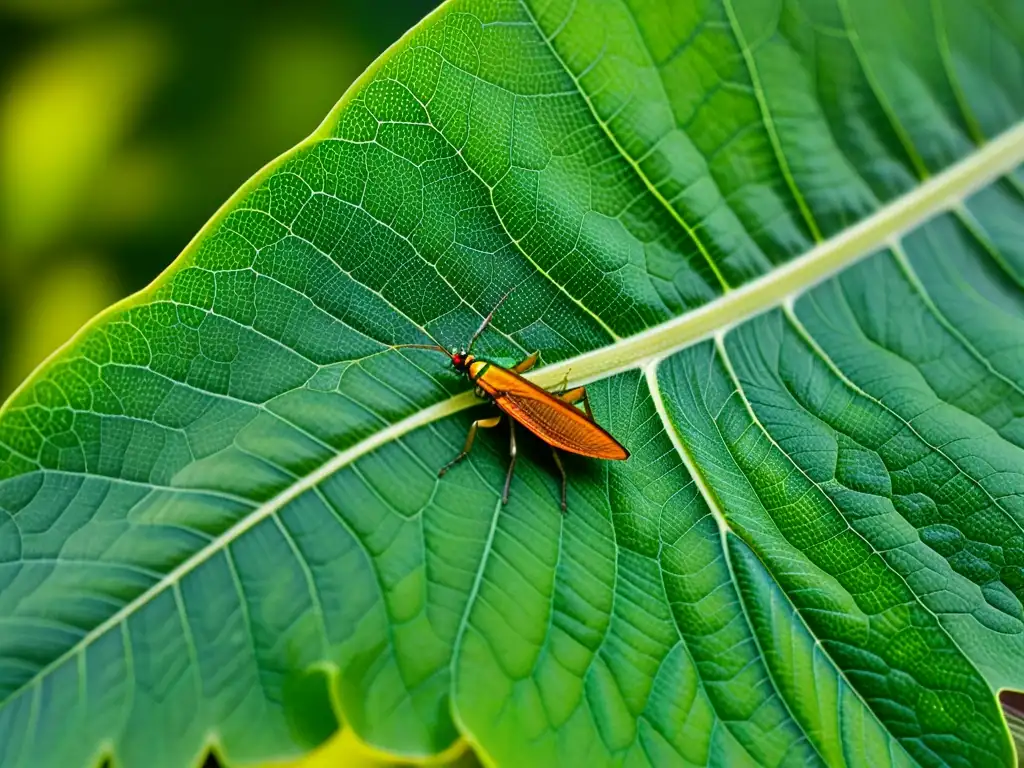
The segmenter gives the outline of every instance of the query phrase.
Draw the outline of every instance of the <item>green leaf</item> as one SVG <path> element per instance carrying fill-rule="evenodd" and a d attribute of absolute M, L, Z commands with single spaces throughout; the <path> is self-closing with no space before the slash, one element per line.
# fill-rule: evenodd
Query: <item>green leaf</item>
<path fill-rule="evenodd" d="M 456 753 L 466 739 L 485 763 L 508 765 L 1012 765 L 1013 747 L 995 693 L 1024 686 L 1024 8 L 1012 0 L 749 0 L 492 2 L 461 0 L 443 5 L 364 74 L 313 136 L 260 173 L 230 201 L 154 285 L 99 317 L 20 388 L 0 417 L 0 765 L 85 766 L 106 755 L 118 766 L 188 766 L 208 748 L 233 765 L 289 759 L 324 741 L 339 721 L 374 749 L 407 758 Z M 395 343 L 462 343 L 511 287 L 517 288 L 475 351 L 502 358 L 541 350 L 540 384 L 588 383 L 596 417 L 632 451 L 626 463 L 567 458 L 569 514 L 558 514 L 558 476 L 545 446 L 523 436 L 509 505 L 499 503 L 507 463 L 504 433 L 482 432 L 471 458 L 439 480 L 436 470 L 458 450 L 479 401 L 439 354 L 389 348 Z"/>

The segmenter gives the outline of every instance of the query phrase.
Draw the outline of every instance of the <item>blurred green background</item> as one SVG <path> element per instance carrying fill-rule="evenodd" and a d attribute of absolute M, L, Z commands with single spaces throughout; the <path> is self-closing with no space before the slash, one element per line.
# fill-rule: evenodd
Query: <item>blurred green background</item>
<path fill-rule="evenodd" d="M 0 402 L 49 354 L 98 311 L 148 283 L 173 260 L 220 204 L 260 167 L 311 133 L 353 80 L 376 57 L 437 4 L 437 0 L 121 0 L 0 0 Z"/>

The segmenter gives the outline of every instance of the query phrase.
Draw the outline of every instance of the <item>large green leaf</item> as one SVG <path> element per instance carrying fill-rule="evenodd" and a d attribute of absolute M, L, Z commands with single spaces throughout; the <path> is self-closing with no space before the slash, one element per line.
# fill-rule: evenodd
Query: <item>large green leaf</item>
<path fill-rule="evenodd" d="M 468 739 L 485 761 L 509 765 L 697 764 L 1010 765 L 1013 750 L 994 692 L 1024 686 L 1024 175 L 1024 6 L 1014 0 L 537 0 L 525 3 L 457 0 L 421 23 L 351 89 L 317 133 L 245 186 L 152 287 L 99 317 L 12 397 L 0 419 L 0 765 L 77 767 L 110 755 L 117 766 L 187 766 L 209 747 L 231 764 L 293 756 L 324 740 L 339 720 L 374 748 L 407 756 L 432 756 Z M 569 459 L 569 515 L 558 514 L 558 478 L 545 447 L 524 439 L 509 506 L 499 504 L 507 437 L 484 433 L 471 459 L 438 481 L 436 469 L 457 451 L 477 401 L 439 355 L 388 346 L 434 338 L 458 344 L 513 285 L 479 351 L 507 357 L 542 351 L 540 382 L 588 381 L 596 415 L 633 453 L 624 464 Z"/>

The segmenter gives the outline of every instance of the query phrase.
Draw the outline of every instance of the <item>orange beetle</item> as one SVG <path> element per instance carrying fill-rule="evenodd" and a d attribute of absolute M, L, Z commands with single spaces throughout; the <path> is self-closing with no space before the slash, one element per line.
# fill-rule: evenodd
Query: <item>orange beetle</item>
<path fill-rule="evenodd" d="M 417 348 L 437 351 L 447 356 L 456 370 L 465 375 L 476 385 L 478 395 L 490 400 L 510 418 L 510 462 L 503 490 L 502 502 L 507 503 L 516 457 L 515 423 L 519 423 L 550 446 L 562 478 L 561 509 L 566 511 L 566 475 L 558 451 L 564 451 L 588 457 L 609 460 L 626 460 L 630 454 L 616 439 L 594 421 L 586 390 L 583 386 L 558 393 L 548 392 L 521 376 L 538 362 L 539 353 L 535 352 L 511 368 L 471 355 L 473 344 L 489 324 L 495 312 L 509 295 L 510 290 L 487 316 L 472 337 L 466 349 L 450 352 L 439 345 L 405 344 L 395 348 Z M 439 470 L 439 478 L 469 454 L 478 429 L 496 427 L 503 417 L 499 415 L 474 421 L 469 429 L 463 449 L 455 458 Z M 582 401 L 585 413 L 573 405 Z"/>

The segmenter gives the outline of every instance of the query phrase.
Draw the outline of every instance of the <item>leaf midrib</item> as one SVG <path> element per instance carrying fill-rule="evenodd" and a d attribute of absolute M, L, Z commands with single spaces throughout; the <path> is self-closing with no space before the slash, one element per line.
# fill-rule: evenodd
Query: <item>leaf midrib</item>
<path fill-rule="evenodd" d="M 537 370 L 527 376 L 540 386 L 551 387 L 568 377 L 569 386 L 577 386 L 628 370 L 645 367 L 715 333 L 724 333 L 727 329 L 780 304 L 893 241 L 935 215 L 950 210 L 975 191 L 1024 163 L 1024 121 L 855 225 L 822 242 L 807 253 L 689 313 L 609 345 Z M 1 702 L 0 707 L 41 680 L 58 665 L 93 642 L 235 540 L 334 473 L 363 456 L 412 431 L 480 403 L 470 390 L 429 406 L 343 450 L 326 463 L 250 513 L 82 637 L 80 641 L 37 672 L 31 679 Z"/>

